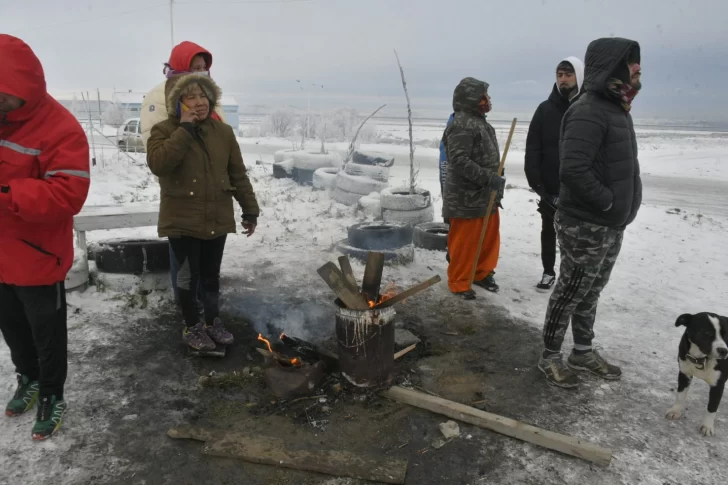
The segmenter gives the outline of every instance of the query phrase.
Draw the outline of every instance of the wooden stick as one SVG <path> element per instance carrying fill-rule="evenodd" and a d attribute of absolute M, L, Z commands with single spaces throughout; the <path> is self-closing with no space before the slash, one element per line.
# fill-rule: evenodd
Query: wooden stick
<path fill-rule="evenodd" d="M 294 441 L 286 441 L 268 437 L 199 427 L 182 426 L 168 430 L 168 437 L 180 439 L 193 439 L 206 442 L 202 454 L 212 456 L 241 459 L 248 462 L 353 478 L 391 484 L 405 484 L 408 461 L 390 458 L 378 458 L 361 456 L 342 450 L 320 450 L 320 444 L 306 446 Z"/>
<path fill-rule="evenodd" d="M 396 360 L 400 358 L 416 348 L 417 347 L 417 343 L 415 343 L 399 351 L 394 354 L 394 360 Z"/>
<path fill-rule="evenodd" d="M 344 280 L 344 276 L 334 263 L 328 262 L 317 270 L 319 274 L 339 298 L 349 309 L 358 310 L 368 310 L 369 306 L 362 296 L 355 291 L 351 291 Z"/>
<path fill-rule="evenodd" d="M 376 303 L 379 294 L 384 264 L 384 254 L 379 252 L 370 252 L 369 251 L 362 284 L 362 290 L 365 299 Z"/>
<path fill-rule="evenodd" d="M 421 291 L 428 288 L 441 281 L 441 277 L 437 275 L 394 296 L 372 307 L 375 309 L 387 308 L 392 306 L 399 302 L 408 298 Z"/>
<path fill-rule="evenodd" d="M 395 386 L 379 394 L 384 397 L 450 417 L 457 420 L 478 426 L 524 441 L 541 446 L 589 461 L 604 466 L 609 466 L 612 456 L 612 451 L 582 440 L 538 428 L 515 420 L 490 413 L 458 403 L 400 387 Z"/>
<path fill-rule="evenodd" d="M 348 256 L 344 255 L 338 258 L 339 264 L 343 275 L 350 288 L 353 287 L 354 291 L 359 292 L 358 284 L 354 275 Z"/>
<path fill-rule="evenodd" d="M 489 220 L 490 214 L 493 209 L 497 192 L 495 191 L 491 191 L 490 198 L 479 240 L 477 253 L 474 261 L 470 279 L 471 284 L 474 281 L 485 235 Z M 506 158 L 511 142 L 516 124 L 517 118 L 513 118 L 510 130 L 506 145 L 498 169 L 498 176 L 502 176 L 503 171 Z"/>

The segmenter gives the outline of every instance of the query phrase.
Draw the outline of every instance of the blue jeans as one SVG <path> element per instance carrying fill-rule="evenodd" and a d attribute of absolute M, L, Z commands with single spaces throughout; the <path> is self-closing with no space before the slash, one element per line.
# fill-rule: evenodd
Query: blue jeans
<path fill-rule="evenodd" d="M 179 290 L 177 284 L 177 276 L 179 269 L 179 264 L 176 259 L 172 247 L 170 243 L 169 247 L 170 263 L 170 274 L 173 292 L 175 302 L 179 307 L 180 303 Z M 204 291 L 201 284 L 198 284 L 197 288 L 197 292 L 198 308 L 204 300 Z"/>

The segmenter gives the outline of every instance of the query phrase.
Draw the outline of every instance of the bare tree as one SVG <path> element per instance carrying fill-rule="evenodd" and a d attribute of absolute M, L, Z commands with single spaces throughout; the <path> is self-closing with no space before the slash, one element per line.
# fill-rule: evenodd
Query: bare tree
<path fill-rule="evenodd" d="M 409 131 L 410 157 L 410 194 L 414 194 L 415 192 L 416 173 L 414 167 L 414 149 L 412 123 L 412 116 L 410 100 L 407 88 L 404 72 L 402 67 L 396 50 L 394 50 L 401 76 L 402 83 L 406 98 L 408 115 Z"/>
<path fill-rule="evenodd" d="M 295 118 L 295 116 L 291 111 L 284 109 L 278 109 L 270 114 L 268 118 L 272 131 L 275 136 L 286 137 L 290 135 L 292 131 Z"/>
<path fill-rule="evenodd" d="M 362 128 L 367 121 L 371 118 L 379 111 L 387 105 L 385 104 L 378 108 L 362 121 L 353 137 L 349 147 L 347 155 L 344 161 L 344 164 L 351 160 L 355 147 L 355 143 L 358 136 Z"/>
<path fill-rule="evenodd" d="M 118 128 L 122 126 L 125 120 L 132 117 L 130 113 L 120 105 L 116 104 L 110 104 L 104 111 L 101 116 L 101 121 L 106 125 L 116 128 Z"/>

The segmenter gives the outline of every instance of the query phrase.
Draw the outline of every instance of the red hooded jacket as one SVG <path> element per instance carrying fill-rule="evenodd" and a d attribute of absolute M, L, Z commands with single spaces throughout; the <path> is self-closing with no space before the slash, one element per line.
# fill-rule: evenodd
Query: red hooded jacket
<path fill-rule="evenodd" d="M 168 65 L 170 70 L 176 73 L 189 72 L 193 58 L 198 55 L 203 55 L 208 72 L 211 68 L 213 60 L 212 54 L 201 46 L 195 43 L 187 41 L 184 41 L 174 47 L 170 55 Z M 211 118 L 221 121 L 220 117 L 211 106 Z"/>
<path fill-rule="evenodd" d="M 18 97 L 26 101 L 22 107 L 0 116 L 0 185 L 10 189 L 0 192 L 0 283 L 22 286 L 50 285 L 64 280 L 73 262 L 73 216 L 80 211 L 87 197 L 90 183 L 89 168 L 89 147 L 86 135 L 76 118 L 47 93 L 43 69 L 39 60 L 29 46 L 20 39 L 0 33 L 0 92 Z"/>

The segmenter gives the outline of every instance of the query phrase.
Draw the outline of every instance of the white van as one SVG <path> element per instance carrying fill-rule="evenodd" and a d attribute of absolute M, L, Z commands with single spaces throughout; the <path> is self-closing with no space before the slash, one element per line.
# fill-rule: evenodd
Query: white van
<path fill-rule="evenodd" d="M 128 152 L 145 152 L 144 145 L 142 139 L 140 118 L 128 118 L 118 129 L 117 134 L 118 146 L 120 150 Z"/>

